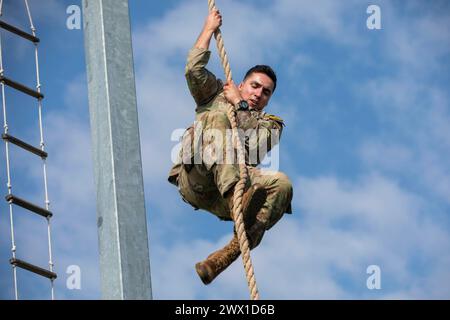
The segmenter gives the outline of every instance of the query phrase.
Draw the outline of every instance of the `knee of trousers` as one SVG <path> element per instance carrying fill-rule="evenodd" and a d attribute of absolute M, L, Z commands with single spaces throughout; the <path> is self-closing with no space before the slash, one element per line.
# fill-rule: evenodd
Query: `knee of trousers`
<path fill-rule="evenodd" d="M 293 196 L 293 189 L 292 184 L 288 177 L 283 173 L 276 173 L 275 180 L 275 196 L 272 200 L 269 206 L 266 210 L 266 214 L 268 218 L 266 229 L 270 229 L 279 221 L 286 211 L 290 204 Z"/>
<path fill-rule="evenodd" d="M 292 198 L 293 191 L 293 187 L 291 182 L 287 175 L 281 172 L 277 172 L 275 177 L 276 181 L 276 186 L 277 192 L 278 194 L 286 196 L 286 197 L 289 202 Z"/>

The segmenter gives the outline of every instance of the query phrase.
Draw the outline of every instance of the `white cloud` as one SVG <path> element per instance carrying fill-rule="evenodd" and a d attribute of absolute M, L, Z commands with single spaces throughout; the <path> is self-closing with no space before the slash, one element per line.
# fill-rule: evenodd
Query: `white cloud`
<path fill-rule="evenodd" d="M 44 1 L 36 0 L 28 0 L 29 7 L 32 21 L 34 26 L 39 32 L 41 27 L 46 27 L 57 21 L 65 20 L 66 15 L 65 8 L 66 8 L 62 2 L 57 0 L 48 0 Z M 25 1 L 17 1 L 3 0 L 2 15 L 6 21 L 23 30 L 31 33 L 31 26 L 25 4 Z"/>
<path fill-rule="evenodd" d="M 252 255 L 262 298 L 276 299 L 341 298 L 449 298 L 449 286 L 442 286 L 450 279 L 449 234 L 440 224 L 443 213 L 429 202 L 429 198 L 415 193 L 393 178 L 400 172 L 412 174 L 445 198 L 450 187 L 444 154 L 448 151 L 448 97 L 439 89 L 430 92 L 428 87 L 408 79 L 408 74 L 402 73 L 396 77 L 378 79 L 363 85 L 363 93 L 371 92 L 370 98 L 376 100 L 380 118 L 388 124 L 393 119 L 395 133 L 400 132 L 407 142 L 390 140 L 393 135 L 371 137 L 360 149 L 367 171 L 380 170 L 384 174 L 365 174 L 355 181 L 328 176 L 316 178 L 300 177 L 295 186 L 295 214 L 287 216 L 267 234 L 262 244 Z M 225 243 L 231 235 L 218 228 L 218 236 L 200 240 L 198 235 L 184 236 L 185 223 L 196 224 L 199 218 L 179 199 L 175 188 L 166 183 L 166 174 L 170 166 L 171 130 L 188 125 L 194 118 L 194 104 L 187 90 L 183 74 L 185 57 L 199 32 L 207 10 L 204 1 L 187 1 L 176 7 L 165 16 L 134 32 L 136 78 L 145 187 L 150 223 L 152 274 L 154 297 L 158 299 L 237 298 L 247 299 L 248 293 L 241 260 L 237 261 L 210 286 L 204 287 L 195 274 L 194 264 Z M 68 108 L 48 115 L 45 119 L 48 134 L 50 195 L 55 213 L 54 226 L 55 259 L 60 276 L 59 289 L 61 298 L 98 297 L 99 286 L 95 202 L 91 162 L 89 125 L 77 110 Z M 353 22 L 347 23 L 343 18 L 354 13 L 354 2 L 338 3 L 334 1 L 302 2 L 284 0 L 266 8 L 255 8 L 237 1 L 223 2 L 225 44 L 228 49 L 233 70 L 237 73 L 256 60 L 280 61 L 288 56 L 297 57 L 296 66 L 315 65 L 314 57 L 289 51 L 291 44 L 300 45 L 309 38 L 319 37 L 340 45 L 361 46 L 364 42 L 357 36 Z M 388 53 L 393 60 L 401 62 L 401 55 L 408 53 L 405 65 L 412 64 L 423 72 L 420 61 L 412 59 L 415 54 L 425 54 L 424 46 L 435 46 L 441 39 L 435 36 L 408 44 L 410 33 L 390 33 L 387 43 L 395 43 L 395 35 L 400 39 L 397 52 Z M 65 267 L 71 264 L 81 265 L 83 274 L 83 292 L 68 292 L 65 288 Z M 366 268 L 370 264 L 380 264 L 385 289 L 375 295 L 365 288 Z M 66 107 L 87 104 L 78 97 L 86 95 L 84 76 L 80 76 L 67 86 Z M 299 118 L 294 106 L 287 106 L 281 115 L 295 123 Z M 418 35 L 426 38 L 427 31 L 435 33 L 440 22 L 420 23 L 426 30 Z M 424 109 L 426 103 L 417 104 L 417 97 L 424 91 L 432 103 L 431 109 Z M 441 57 L 448 49 L 444 43 L 430 57 Z M 311 137 L 311 150 L 322 143 L 313 131 Z M 30 246 L 27 252 L 41 256 L 46 247 L 34 252 Z M 221 74 L 214 52 L 213 70 Z M 277 114 L 279 102 L 274 101 L 273 112 Z M 422 149 L 411 148 L 410 141 Z M 24 224 L 29 231 L 32 226 Z"/>
<path fill-rule="evenodd" d="M 58 286 L 58 299 L 71 298 L 100 298 L 99 288 L 100 282 L 97 231 L 96 200 L 94 184 L 92 161 L 91 138 L 88 117 L 82 115 L 88 113 L 86 75 L 79 75 L 67 84 L 66 104 L 67 108 L 62 111 L 56 111 L 48 114 L 45 118 L 45 126 L 48 138 L 49 153 L 48 168 L 49 191 L 55 216 L 52 220 L 53 226 L 53 245 L 57 269 L 60 275 Z M 82 291 L 68 291 L 65 283 L 68 276 L 65 271 L 69 265 L 78 265 L 81 269 Z"/>
<path fill-rule="evenodd" d="M 435 288 L 430 284 L 438 281 L 431 276 L 417 280 L 418 269 L 405 272 L 415 254 L 434 259 L 435 263 L 426 270 L 445 270 L 447 257 L 438 258 L 446 247 L 438 244 L 448 240 L 448 235 L 432 220 L 433 214 L 429 214 L 426 201 L 421 197 L 406 191 L 390 178 L 378 175 L 370 175 L 356 182 L 343 182 L 335 178 L 301 179 L 296 189 L 301 195 L 296 204 L 304 216 L 288 218 L 267 235 L 263 245 L 254 252 L 255 267 L 263 296 L 270 298 L 348 298 L 371 297 L 365 288 L 366 275 L 365 270 L 369 264 L 379 263 L 396 290 L 381 293 L 376 297 L 424 297 L 424 291 L 435 297 L 449 296 L 448 289 Z M 186 55 L 200 30 L 206 11 L 204 3 L 192 1 L 181 5 L 164 17 L 135 33 L 135 44 L 138 92 L 141 122 L 141 134 L 146 137 L 142 144 L 147 191 L 157 187 L 166 175 L 158 169 L 165 165 L 168 160 L 154 160 L 167 158 L 169 152 L 167 144 L 171 129 L 187 125 L 193 117 L 193 103 L 186 90 L 183 75 L 183 62 L 177 57 Z M 284 1 L 260 10 L 241 3 L 227 2 L 220 8 L 224 16 L 224 38 L 233 70 L 237 70 L 260 59 L 276 59 L 272 54 L 282 58 L 284 48 L 293 43 L 298 43 L 317 36 L 324 37 L 341 45 L 362 46 L 365 42 L 355 34 L 353 23 L 344 23 L 342 18 L 355 10 L 351 3 L 342 4 L 324 0 L 320 5 L 304 2 Z M 188 243 L 167 245 L 157 242 L 151 256 L 156 265 L 152 269 L 155 292 L 159 292 L 158 298 L 247 298 L 247 292 L 240 262 L 236 263 L 211 285 L 205 288 L 200 286 L 193 267 L 196 261 L 224 244 L 230 235 L 225 235 L 220 240 L 206 243 L 193 240 Z M 373 83 L 373 97 L 395 103 L 384 104 L 386 108 L 393 107 L 398 114 L 410 106 L 415 106 L 415 96 L 398 93 L 415 92 L 420 86 L 412 81 L 389 80 Z M 416 154 L 406 146 L 397 149 L 397 144 L 390 144 L 390 148 L 382 153 L 386 166 L 397 167 Z M 365 159 L 372 161 L 381 141 L 374 139 L 367 145 L 363 145 Z M 166 213 L 182 219 L 175 210 L 163 210 L 167 199 L 150 197 L 149 201 Z M 349 278 L 347 286 L 360 288 L 353 291 L 340 282 L 333 272 L 343 273 Z M 315 60 L 305 54 L 295 60 L 302 65 L 314 65 Z M 213 53 L 211 67 L 217 74 L 222 75 L 212 43 Z M 297 122 L 293 107 L 284 109 L 286 119 Z M 398 121 L 407 134 L 415 129 L 411 124 Z M 167 106 L 171 112 L 153 112 Z M 256 30 L 249 41 L 249 34 L 242 30 Z M 449 277 L 445 271 L 441 271 L 441 277 Z M 436 132 L 447 132 L 444 126 Z M 318 144 L 312 141 L 311 149 Z"/>
<path fill-rule="evenodd" d="M 450 280 L 450 246 L 450 236 L 430 214 L 430 208 L 417 196 L 401 188 L 398 184 L 383 176 L 373 175 L 364 177 L 355 182 L 342 180 L 333 177 L 300 178 L 295 185 L 295 205 L 297 209 L 293 216 L 285 216 L 282 221 L 267 233 L 260 247 L 251 253 L 261 297 L 265 299 L 334 299 L 401 298 L 413 299 L 424 298 L 449 298 L 450 288 L 442 285 Z M 195 240 L 170 246 L 158 245 L 158 249 L 153 252 L 154 270 L 154 281 L 153 286 L 157 298 L 168 299 L 174 298 L 189 299 L 247 299 L 248 293 L 242 263 L 240 259 L 224 272 L 209 286 L 203 287 L 195 272 L 194 265 L 213 251 L 221 247 L 232 237 L 229 233 L 217 241 L 209 242 Z M 382 290 L 375 293 L 366 288 L 366 268 L 372 264 L 380 265 L 382 273 Z M 414 258 L 422 261 L 414 263 Z"/>
<path fill-rule="evenodd" d="M 442 77 L 442 70 L 446 68 L 446 59 L 450 50 L 450 41 L 441 30 L 449 30 L 450 18 L 447 12 L 438 9 L 439 6 L 422 6 L 420 2 L 409 2 L 398 8 L 387 2 L 382 5 L 384 18 L 387 22 L 385 34 L 380 45 L 389 49 L 382 52 L 383 58 L 396 64 L 390 72 L 375 77 L 365 83 L 358 84 L 354 89 L 368 102 L 367 107 L 373 109 L 382 128 L 360 146 L 360 154 L 367 168 L 376 168 L 390 174 L 400 175 L 404 180 L 427 193 L 431 201 L 440 200 L 448 205 L 450 201 L 450 169 L 446 160 L 450 154 L 450 129 L 448 125 L 450 121 L 450 101 L 448 90 Z M 398 13 L 400 9 L 412 14 L 403 16 Z"/>
<path fill-rule="evenodd" d="M 385 55 L 395 61 L 404 73 L 415 77 L 420 73 L 439 72 L 444 57 L 450 53 L 450 47 L 448 38 L 443 30 L 449 30 L 450 26 L 450 18 L 447 11 L 438 9 L 439 5 L 426 7 L 419 1 L 411 1 L 398 7 L 389 2 L 383 3 L 383 18 L 388 21 L 386 37 L 386 47 L 390 49 L 385 52 Z M 401 9 L 405 14 L 398 14 Z"/>
<path fill-rule="evenodd" d="M 144 170 L 147 189 L 158 189 L 158 185 L 164 181 L 170 165 L 170 152 L 175 143 L 170 141 L 171 131 L 188 126 L 194 119 L 194 103 L 185 84 L 184 73 L 184 62 L 188 51 L 193 44 L 200 31 L 207 12 L 207 7 L 204 1 L 190 1 L 182 3 L 160 19 L 155 21 L 134 32 L 133 36 L 136 65 L 136 78 Z M 331 1 L 322 1 L 320 7 L 316 3 L 284 1 L 276 5 L 260 8 L 244 3 L 231 1 L 222 3 L 220 7 L 224 17 L 223 31 L 225 43 L 232 67 L 236 71 L 265 59 L 278 61 L 282 57 L 269 58 L 275 52 L 282 52 L 294 41 L 301 41 L 293 30 L 302 29 L 305 38 L 325 34 L 330 36 L 332 40 L 341 43 L 357 42 L 355 35 L 342 20 L 342 16 L 346 14 L 347 5 L 338 5 Z M 279 108 L 275 99 L 270 112 L 286 115 L 291 121 L 295 121 L 297 111 L 295 106 Z M 213 40 L 211 44 L 212 56 L 210 66 L 218 76 L 223 78 Z M 312 64 L 312 57 L 304 56 L 300 60 Z M 345 39 L 339 35 L 343 32 L 347 33 Z M 252 30 L 250 39 L 250 33 L 243 30 Z M 159 201 L 151 197 L 152 201 Z"/>
<path fill-rule="evenodd" d="M 85 78 L 82 74 L 67 84 L 67 108 L 57 109 L 44 115 L 44 137 L 49 155 L 47 162 L 47 171 L 50 205 L 50 209 L 54 215 L 51 221 L 52 225 L 52 237 L 53 259 L 58 277 L 56 284 L 56 299 L 73 298 L 99 298 L 99 279 L 95 200 L 89 123 L 87 117 L 80 115 L 80 106 L 85 108 L 84 113 L 88 113 Z M 16 236 L 20 242 L 18 249 L 22 258 L 43 267 L 47 266 L 48 257 L 47 236 L 47 227 L 44 219 L 40 217 L 30 217 L 30 213 L 15 209 L 16 214 L 20 214 L 19 219 L 16 224 Z M 39 160 L 36 156 L 35 165 L 31 166 L 31 158 L 24 161 L 18 161 L 18 166 L 31 171 L 31 180 L 35 185 L 32 192 L 27 194 L 26 199 L 34 199 L 37 204 L 43 203 L 43 191 L 42 168 Z M 82 272 L 82 291 L 69 291 L 66 287 L 66 270 L 69 265 L 79 265 Z M 34 294 L 39 295 L 39 291 Z M 41 294 L 45 292 L 44 288 Z"/>
<path fill-rule="evenodd" d="M 408 76 L 400 75 L 393 79 L 384 78 L 371 81 L 364 85 L 360 92 L 368 98 L 369 106 L 373 108 L 384 128 L 383 132 L 370 138 L 361 145 L 360 154 L 367 165 L 392 173 L 401 174 L 408 179 L 414 179 L 413 183 L 421 185 L 432 191 L 445 201 L 450 204 L 450 173 L 448 165 L 445 160 L 450 154 L 450 130 L 448 126 L 450 119 L 450 100 L 444 89 L 427 83 L 417 84 Z"/>

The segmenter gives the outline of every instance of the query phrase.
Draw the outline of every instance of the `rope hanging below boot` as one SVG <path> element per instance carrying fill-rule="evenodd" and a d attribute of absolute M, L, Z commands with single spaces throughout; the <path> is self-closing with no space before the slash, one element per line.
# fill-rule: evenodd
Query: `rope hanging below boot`
<path fill-rule="evenodd" d="M 239 164 L 240 178 L 235 187 L 232 214 L 233 219 L 235 223 L 236 231 L 240 247 L 242 254 L 245 271 L 251 298 L 253 300 L 258 300 L 259 296 L 253 266 L 251 261 L 249 244 L 244 227 L 242 208 L 242 203 L 245 186 L 248 178 L 248 174 L 245 159 L 244 148 L 238 136 L 236 116 L 233 105 L 230 104 L 228 110 L 227 115 L 232 127 L 232 135 L 237 147 L 237 159 Z M 220 29 L 217 29 L 214 35 L 216 40 L 217 47 L 221 61 L 226 77 L 227 82 L 231 81 L 232 79 L 231 69 L 229 63 Z M 213 0 L 208 0 L 209 11 L 216 10 L 215 1 Z"/>

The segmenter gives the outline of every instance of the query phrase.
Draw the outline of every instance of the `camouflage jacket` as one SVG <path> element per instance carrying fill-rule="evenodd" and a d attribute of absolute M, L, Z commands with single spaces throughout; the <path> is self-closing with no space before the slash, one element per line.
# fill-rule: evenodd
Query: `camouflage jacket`
<path fill-rule="evenodd" d="M 211 52 L 204 49 L 192 48 L 189 53 L 185 70 L 185 75 L 190 92 L 196 103 L 196 122 L 202 122 L 206 114 L 212 111 L 220 111 L 227 112 L 229 105 L 223 93 L 223 82 L 206 68 Z M 245 136 L 246 154 L 246 161 L 247 165 L 256 166 L 261 163 L 264 157 L 279 141 L 283 129 L 284 123 L 282 119 L 274 115 L 269 114 L 263 111 L 250 110 L 251 115 L 250 120 L 238 127 L 244 131 L 251 129 L 258 134 L 255 135 Z M 169 181 L 176 185 L 176 180 L 183 162 L 183 148 L 187 146 L 183 141 L 183 146 L 178 160 L 172 168 L 169 174 Z M 191 125 L 186 131 L 183 137 L 184 141 L 187 135 L 191 135 L 190 141 L 194 141 L 194 125 Z M 252 152 L 254 148 L 258 148 L 264 144 L 264 152 Z"/>

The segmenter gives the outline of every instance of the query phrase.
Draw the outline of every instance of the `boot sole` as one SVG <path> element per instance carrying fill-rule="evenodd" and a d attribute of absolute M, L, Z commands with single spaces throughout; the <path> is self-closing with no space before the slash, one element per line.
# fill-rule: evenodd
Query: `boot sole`
<path fill-rule="evenodd" d="M 206 285 L 207 285 L 210 283 L 214 280 L 214 277 L 212 275 L 212 270 L 208 267 L 206 262 L 200 262 L 195 265 L 195 267 L 196 271 L 202 282 Z"/>

